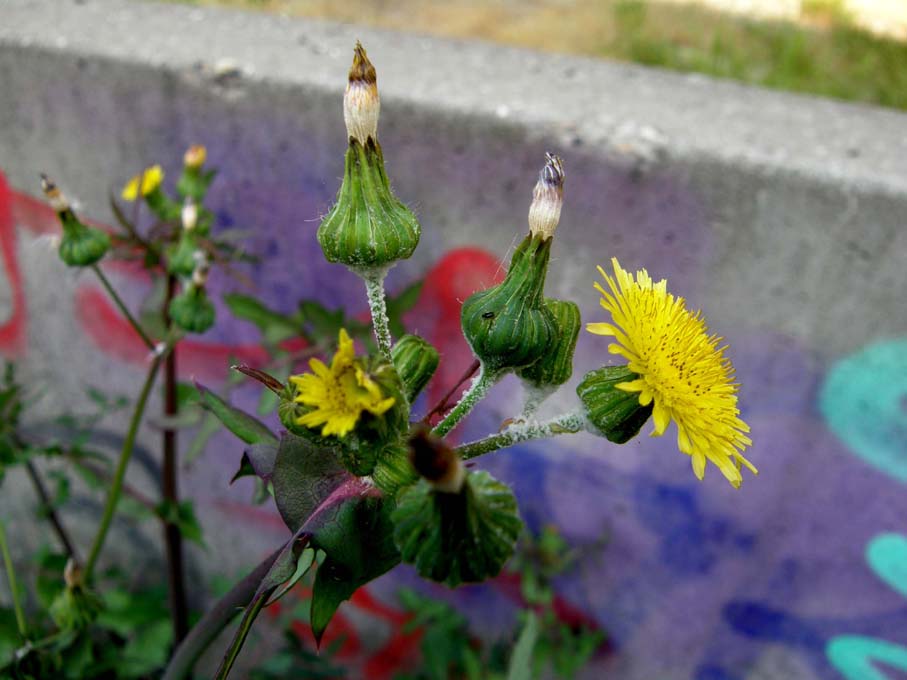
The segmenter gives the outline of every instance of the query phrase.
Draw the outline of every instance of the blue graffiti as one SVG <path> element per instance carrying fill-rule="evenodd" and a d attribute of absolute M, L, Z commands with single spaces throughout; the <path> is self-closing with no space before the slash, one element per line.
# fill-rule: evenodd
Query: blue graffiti
<path fill-rule="evenodd" d="M 900 482 L 907 483 L 907 340 L 902 339 L 872 344 L 841 360 L 830 370 L 822 387 L 819 402 L 820 409 L 829 429 L 854 453 L 871 465 Z"/>

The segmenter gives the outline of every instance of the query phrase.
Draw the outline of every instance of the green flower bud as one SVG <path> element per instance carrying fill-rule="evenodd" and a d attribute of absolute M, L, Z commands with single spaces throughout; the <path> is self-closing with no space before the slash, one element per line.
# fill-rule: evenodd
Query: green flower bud
<path fill-rule="evenodd" d="M 517 539 L 522 529 L 522 523 L 518 515 L 516 499 L 510 489 L 493 478 L 486 472 L 468 473 L 458 493 L 448 493 L 436 488 L 425 478 L 402 492 L 392 518 L 394 525 L 394 539 L 404 562 L 414 564 L 420 575 L 453 587 L 465 582 L 480 582 L 498 574 L 506 561 L 513 555 Z"/>
<path fill-rule="evenodd" d="M 528 366 L 540 359 L 548 350 L 556 335 L 555 320 L 543 301 L 543 292 L 552 240 L 530 235 L 525 238 L 515 251 L 507 275 L 501 284 L 474 294 L 464 302 L 461 313 L 461 322 L 464 335 L 476 356 L 482 363 L 485 370 L 491 373 Z"/>
<path fill-rule="evenodd" d="M 49 610 L 52 619 L 59 629 L 66 632 L 80 630 L 89 625 L 103 608 L 103 603 L 99 596 L 84 585 L 81 569 L 73 561 L 69 559 L 64 572 L 65 588 L 53 601 Z"/>
<path fill-rule="evenodd" d="M 577 393 L 584 406 L 586 418 L 594 427 L 600 435 L 617 444 L 625 443 L 634 437 L 651 415 L 653 408 L 651 403 L 645 406 L 640 405 L 638 393 L 621 390 L 619 384 L 639 379 L 639 375 L 629 370 L 627 366 L 611 366 L 601 368 L 587 373 L 577 387 Z"/>
<path fill-rule="evenodd" d="M 102 231 L 83 224 L 77 217 L 63 194 L 47 176 L 41 174 L 42 188 L 51 206 L 57 214 L 62 225 L 63 231 L 58 251 L 61 259 L 67 266 L 82 267 L 89 266 L 101 260 L 110 248 L 111 244 L 109 235 Z"/>
<path fill-rule="evenodd" d="M 415 215 L 392 193 L 385 171 L 382 151 L 377 139 L 377 123 L 380 104 L 377 92 L 375 70 L 361 46 L 357 44 L 344 103 L 344 115 L 349 137 L 349 147 L 346 154 L 344 178 L 335 204 L 319 226 L 317 237 L 327 260 L 344 264 L 355 270 L 383 269 L 402 259 L 409 258 L 418 244 L 421 230 Z"/>
<path fill-rule="evenodd" d="M 204 285 L 198 285 L 193 282 L 188 284 L 183 292 L 173 298 L 169 306 L 169 315 L 174 324 L 179 328 L 187 332 L 196 333 L 203 333 L 213 326 L 215 319 L 215 307 L 208 297 Z"/>
<path fill-rule="evenodd" d="M 404 386 L 404 393 L 408 402 L 412 402 L 424 388 L 431 378 L 439 365 L 439 354 L 436 348 L 426 341 L 418 336 L 407 334 L 402 337 L 394 346 L 391 353 L 393 364 Z"/>
<path fill-rule="evenodd" d="M 555 323 L 555 332 L 554 339 L 547 352 L 537 361 L 529 366 L 518 371 L 519 376 L 535 388 L 543 388 L 560 386 L 568 381 L 573 371 L 573 356 L 581 324 L 579 307 L 574 302 L 545 298 L 544 305 L 551 313 Z"/>
<path fill-rule="evenodd" d="M 378 488 L 389 497 L 395 496 L 401 489 L 409 486 L 418 481 L 419 476 L 411 464 L 408 451 L 405 445 L 398 443 L 394 443 L 385 447 L 378 453 L 375 466 L 371 474 L 373 480 Z"/>
<path fill-rule="evenodd" d="M 183 171 L 177 183 L 177 191 L 182 198 L 189 198 L 196 203 L 201 204 L 204 200 L 208 188 L 216 173 L 214 170 L 202 171 L 206 158 L 206 147 L 199 145 L 193 145 L 185 152 Z"/>
<path fill-rule="evenodd" d="M 171 274 L 182 277 L 188 277 L 192 275 L 194 271 L 196 263 L 195 254 L 198 249 L 194 236 L 191 232 L 184 230 L 178 243 L 169 247 L 167 251 L 167 271 Z"/>

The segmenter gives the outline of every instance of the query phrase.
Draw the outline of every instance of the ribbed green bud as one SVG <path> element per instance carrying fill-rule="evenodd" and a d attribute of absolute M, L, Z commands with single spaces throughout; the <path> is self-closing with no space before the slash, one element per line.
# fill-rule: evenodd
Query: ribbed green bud
<path fill-rule="evenodd" d="M 344 264 L 355 269 L 372 269 L 386 267 L 401 259 L 409 258 L 418 244 L 421 230 L 415 215 L 392 193 L 384 168 L 384 161 L 380 145 L 372 137 L 364 144 L 351 137 L 345 160 L 345 174 L 336 202 L 319 227 L 317 236 L 327 261 Z"/>
<path fill-rule="evenodd" d="M 439 365 L 439 354 L 436 348 L 425 340 L 415 335 L 408 334 L 401 337 L 392 349 L 391 355 L 394 366 L 404 386 L 404 393 L 410 404 L 424 388 L 431 378 Z"/>
<path fill-rule="evenodd" d="M 89 266 L 101 260 L 110 248 L 111 244 L 109 235 L 100 230 L 87 226 L 79 220 L 62 193 L 48 177 L 41 174 L 42 188 L 49 203 L 56 213 L 61 223 L 63 232 L 58 252 L 61 259 L 67 266 L 82 267 Z"/>
<path fill-rule="evenodd" d="M 638 392 L 629 392 L 616 388 L 618 384 L 639 379 L 639 375 L 629 370 L 627 366 L 612 366 L 598 369 L 587 373 L 577 388 L 577 393 L 584 406 L 586 418 L 598 431 L 600 435 L 617 444 L 625 443 L 634 437 L 651 415 L 653 407 L 651 403 L 645 406 L 640 405 Z"/>
<path fill-rule="evenodd" d="M 387 495 L 391 497 L 395 496 L 399 490 L 412 484 L 418 480 L 418 475 L 410 462 L 407 449 L 402 443 L 394 443 L 387 446 L 378 453 L 376 463 L 371 475 L 373 480 L 378 488 Z"/>
<path fill-rule="evenodd" d="M 425 478 L 402 492 L 392 518 L 394 525 L 394 540 L 401 553 L 403 561 L 414 565 L 421 576 L 455 587 L 464 582 L 480 582 L 498 574 L 506 561 L 512 556 L 522 526 L 513 492 L 484 471 L 468 473 L 458 493 L 448 493 L 437 489 Z"/>
<path fill-rule="evenodd" d="M 196 264 L 195 253 L 198 248 L 195 237 L 192 232 L 183 230 L 178 243 L 169 247 L 167 253 L 167 269 L 168 273 L 178 276 L 185 277 L 191 276 L 195 268 Z"/>
<path fill-rule="evenodd" d="M 573 357 L 581 323 L 579 307 L 574 302 L 545 298 L 544 306 L 550 311 L 555 323 L 555 333 L 553 342 L 541 358 L 529 366 L 518 371 L 518 375 L 534 387 L 540 388 L 558 386 L 567 382 L 573 373 Z"/>
<path fill-rule="evenodd" d="M 64 571 L 65 588 L 53 601 L 49 610 L 52 619 L 59 629 L 65 632 L 81 630 L 91 623 L 102 609 L 103 605 L 101 598 L 84 585 L 82 570 L 73 560 L 69 560 Z"/>
<path fill-rule="evenodd" d="M 538 360 L 548 351 L 556 335 L 555 319 L 544 304 L 543 291 L 551 247 L 551 238 L 529 235 L 520 244 L 513 255 L 508 273 L 501 284 L 474 294 L 463 304 L 461 315 L 463 332 L 473 351 L 488 373 L 529 366 Z"/>
<path fill-rule="evenodd" d="M 189 283 L 183 292 L 172 299 L 169 308 L 169 315 L 175 325 L 186 332 L 197 333 L 203 333 L 213 326 L 215 319 L 215 307 L 208 297 L 204 286 L 193 283 Z"/>

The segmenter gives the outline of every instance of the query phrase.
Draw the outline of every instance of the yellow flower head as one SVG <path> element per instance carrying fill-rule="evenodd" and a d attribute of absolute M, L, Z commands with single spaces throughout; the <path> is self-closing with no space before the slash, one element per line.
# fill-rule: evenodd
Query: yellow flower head
<path fill-rule="evenodd" d="M 155 165 L 148 168 L 141 174 L 137 175 L 130 179 L 124 187 L 121 194 L 123 200 L 130 201 L 135 201 L 139 195 L 139 184 L 141 181 L 141 196 L 147 196 L 160 186 L 164 178 L 164 173 L 160 165 Z"/>
<path fill-rule="evenodd" d="M 627 392 L 639 392 L 640 405 L 653 404 L 654 437 L 662 435 L 673 418 L 677 426 L 679 450 L 691 456 L 693 470 L 699 479 L 703 478 L 707 459 L 716 465 L 736 489 L 742 483 L 741 466 L 745 464 L 755 475 L 758 470 L 740 453 L 753 442 L 746 434 L 751 430 L 739 417 L 733 366 L 719 345 L 721 338 L 709 334 L 700 312 L 692 313 L 686 309 L 684 299 L 668 293 L 665 279 L 655 283 L 644 269 L 637 271 L 636 278 L 621 268 L 616 258 L 612 258 L 615 277 L 598 268 L 610 290 L 596 283 L 595 287 L 602 295 L 601 306 L 611 314 L 614 323 L 589 323 L 586 329 L 595 334 L 614 337 L 618 342 L 609 345 L 609 352 L 623 356 L 629 361 L 628 369 L 640 375 L 638 379 L 615 386 Z"/>
<path fill-rule="evenodd" d="M 341 329 L 339 333 L 339 347 L 329 367 L 319 360 L 312 358 L 309 363 L 312 373 L 289 377 L 290 382 L 296 386 L 295 402 L 314 408 L 297 419 L 297 423 L 305 427 L 313 428 L 323 425 L 321 436 L 333 435 L 342 438 L 353 430 L 363 411 L 379 416 L 385 413 L 396 401 L 393 397 L 384 398 L 380 388 L 367 374 L 355 356 L 353 342 L 345 330 Z"/>

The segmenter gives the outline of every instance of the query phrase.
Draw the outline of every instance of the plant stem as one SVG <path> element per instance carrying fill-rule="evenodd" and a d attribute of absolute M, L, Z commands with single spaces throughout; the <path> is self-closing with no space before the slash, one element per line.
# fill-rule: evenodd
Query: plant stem
<path fill-rule="evenodd" d="M 384 280 L 387 273 L 387 268 L 364 270 L 358 272 L 365 282 L 369 306 L 372 318 L 374 332 L 379 349 L 386 361 L 391 362 L 391 351 L 392 339 L 389 327 L 389 320 L 387 314 Z"/>
<path fill-rule="evenodd" d="M 455 427 L 487 393 L 497 380 L 498 374 L 487 371 L 484 366 L 480 366 L 479 372 L 454 408 L 432 431 L 435 436 L 442 437 Z"/>
<path fill-rule="evenodd" d="M 257 592 L 244 611 L 243 617 L 230 645 L 227 650 L 216 674 L 213 680 L 226 680 L 256 618 L 278 586 L 274 586 Z"/>
<path fill-rule="evenodd" d="M 481 365 L 480 361 L 476 359 L 451 388 L 423 418 L 421 422 L 428 424 L 431 418 L 434 414 L 443 412 L 447 407 L 449 401 L 456 391 L 479 369 Z"/>
<path fill-rule="evenodd" d="M 177 648 L 168 665 L 162 680 L 183 680 L 188 677 L 196 661 L 242 608 L 247 606 L 254 596 L 261 582 L 283 549 L 280 548 L 268 557 L 218 601 L 192 629 Z"/>
<path fill-rule="evenodd" d="M 150 393 L 164 355 L 159 354 L 154 357 L 134 410 L 110 488 L 99 527 L 85 567 L 85 581 L 89 582 L 103 546 L 120 497 L 127 467 L 131 457 L 139 428 Z M 168 344 L 163 354 L 168 354 L 171 348 Z"/>
<path fill-rule="evenodd" d="M 182 535 L 178 526 L 171 522 L 164 522 L 164 536 L 168 570 L 168 588 L 174 634 L 174 641 L 177 645 L 188 633 L 188 609 L 184 576 Z M 175 511 L 179 505 L 177 452 L 177 431 L 171 428 L 165 428 L 162 437 L 162 493 L 164 501 Z M 165 420 L 170 421 L 178 414 L 176 352 L 172 351 L 166 356 L 164 370 L 164 410 Z M 176 293 L 177 280 L 172 274 L 167 277 L 167 290 L 163 310 L 166 327 L 170 329 L 169 305 Z"/>
<path fill-rule="evenodd" d="M 24 641 L 27 641 L 27 628 L 26 621 L 20 600 L 17 581 L 10 553 L 8 547 L 5 529 L 3 523 L 0 521 L 0 551 L 2 555 L 7 575 L 18 630 Z"/>
<path fill-rule="evenodd" d="M 58 538 L 69 558 L 78 565 L 80 561 L 73 543 L 68 534 L 53 505 L 42 480 L 39 472 L 31 460 L 26 460 L 25 464 L 26 470 L 30 478 L 41 503 L 42 507 Z"/>
<path fill-rule="evenodd" d="M 108 279 L 101 269 L 96 263 L 91 266 L 106 290 L 114 302 L 133 328 L 141 338 L 150 351 L 155 351 L 155 344 L 128 309 L 123 301 L 117 293 Z"/>
<path fill-rule="evenodd" d="M 513 423 L 500 433 L 460 446 L 456 450 L 464 461 L 494 451 L 508 447 L 521 442 L 550 437 L 562 434 L 571 434 L 579 432 L 585 429 L 585 418 L 581 413 L 570 412 L 540 423 Z"/>

